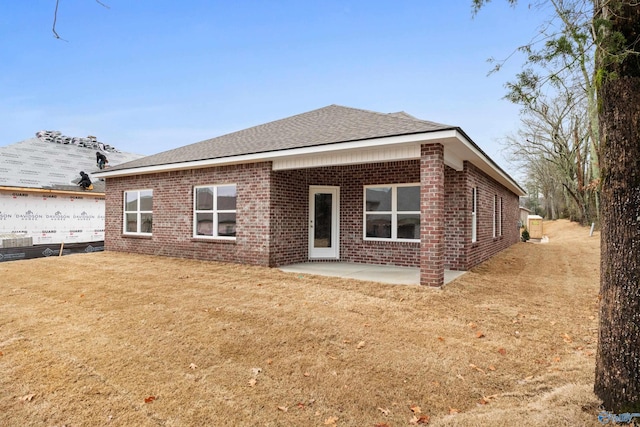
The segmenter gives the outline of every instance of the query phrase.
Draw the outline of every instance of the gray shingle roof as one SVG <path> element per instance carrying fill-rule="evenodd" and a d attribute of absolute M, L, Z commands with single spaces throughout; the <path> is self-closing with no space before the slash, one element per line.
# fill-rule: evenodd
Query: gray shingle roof
<path fill-rule="evenodd" d="M 376 138 L 453 129 L 457 127 L 417 119 L 404 112 L 387 114 L 335 105 L 331 105 L 326 107 L 246 129 L 142 158 L 110 169 L 117 170 L 187 162 L 285 150 Z"/>
<path fill-rule="evenodd" d="M 69 144 L 62 144 L 45 142 L 37 138 L 32 138 L 0 148 L 0 186 L 75 191 L 80 190 L 76 183 L 80 180 L 79 172 L 84 171 L 90 175 L 97 170 L 95 149 Z M 116 165 L 138 159 L 141 155 L 119 152 L 106 152 L 110 165 Z M 104 182 L 92 179 L 94 186 L 93 192 L 104 192 Z"/>

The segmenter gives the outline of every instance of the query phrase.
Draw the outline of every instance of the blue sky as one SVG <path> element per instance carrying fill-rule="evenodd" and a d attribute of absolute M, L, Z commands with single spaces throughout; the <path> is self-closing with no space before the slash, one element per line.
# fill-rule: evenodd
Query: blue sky
<path fill-rule="evenodd" d="M 503 99 L 505 82 L 512 79 L 522 64 L 516 55 L 501 72 L 489 76 L 488 57 L 505 58 L 518 46 L 531 40 L 545 12 L 529 9 L 526 1 L 514 8 L 504 0 L 495 0 L 472 18 L 471 0 L 397 0 L 393 1 L 305 0 L 218 1 L 208 0 L 101 0 L 109 9 L 92 0 L 60 0 L 56 28 L 64 41 L 54 39 L 52 32 L 55 0 L 6 1 L 0 19 L 0 147 L 31 138 L 39 130 L 58 130 L 69 136 L 93 135 L 125 152 L 152 154 L 332 104 L 383 112 L 405 111 L 419 118 L 461 127 L 492 158 L 517 177 L 502 155 L 500 139 L 518 130 L 519 108 Z"/>

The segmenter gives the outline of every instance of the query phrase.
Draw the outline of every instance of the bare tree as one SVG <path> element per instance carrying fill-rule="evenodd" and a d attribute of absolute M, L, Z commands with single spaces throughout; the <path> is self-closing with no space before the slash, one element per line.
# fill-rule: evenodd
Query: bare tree
<path fill-rule="evenodd" d="M 507 137 L 505 147 L 510 155 L 510 160 L 518 164 L 527 174 L 528 180 L 536 180 L 544 196 L 547 217 L 555 219 L 559 216 L 566 216 L 573 220 L 588 224 L 596 217 L 595 187 L 587 185 L 591 179 L 590 137 L 591 133 L 583 92 L 574 93 L 566 89 L 550 99 L 539 94 L 535 103 L 530 104 L 521 115 L 521 126 L 517 137 Z"/>
<path fill-rule="evenodd" d="M 67 41 L 63 39 L 62 39 L 57 32 L 56 28 L 59 5 L 60 0 L 56 0 L 55 8 L 54 12 L 52 30 L 53 33 L 55 38 L 60 40 Z M 109 9 L 110 7 L 99 0 L 95 0 L 96 2 L 97 3 L 105 8 Z"/>
<path fill-rule="evenodd" d="M 596 110 L 589 109 L 590 116 L 597 110 L 598 150 L 601 195 L 600 216 L 602 225 L 601 240 L 600 323 L 594 392 L 601 398 L 605 409 L 616 412 L 640 412 L 640 150 L 640 4 L 635 0 L 576 0 L 569 2 L 558 0 L 548 0 L 540 3 L 552 3 L 561 17 L 563 13 L 562 5 L 573 4 L 583 10 L 589 7 L 593 11 L 589 23 L 596 48 L 594 72 L 591 81 Z M 527 88 L 528 79 L 533 81 L 533 88 L 538 87 L 537 74 L 525 74 L 522 88 Z M 471 0 L 475 11 L 490 0 Z M 576 33 L 582 39 L 584 32 L 577 28 Z M 518 0 L 506 0 L 515 5 Z M 568 40 L 576 40 L 572 34 Z M 555 79 L 554 73 L 547 78 Z"/>

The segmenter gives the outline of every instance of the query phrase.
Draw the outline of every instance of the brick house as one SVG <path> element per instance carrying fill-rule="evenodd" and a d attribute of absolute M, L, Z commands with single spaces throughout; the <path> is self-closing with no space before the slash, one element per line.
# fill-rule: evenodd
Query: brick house
<path fill-rule="evenodd" d="M 519 218 L 518 197 L 526 193 L 459 128 L 417 119 L 403 112 L 386 114 L 333 105 L 132 161 L 93 175 L 106 178 L 106 250 L 119 251 L 269 266 L 273 267 L 309 261 L 335 261 L 419 267 L 421 285 L 442 286 L 445 269 L 466 270 L 519 241 Z"/>

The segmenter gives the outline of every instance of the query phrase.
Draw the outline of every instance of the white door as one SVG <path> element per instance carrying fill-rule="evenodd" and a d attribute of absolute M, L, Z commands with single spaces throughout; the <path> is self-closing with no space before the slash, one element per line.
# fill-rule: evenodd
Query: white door
<path fill-rule="evenodd" d="M 310 196 L 309 203 L 309 258 L 312 259 L 320 258 L 339 259 L 339 187 L 321 187 L 311 186 L 309 192 Z"/>

